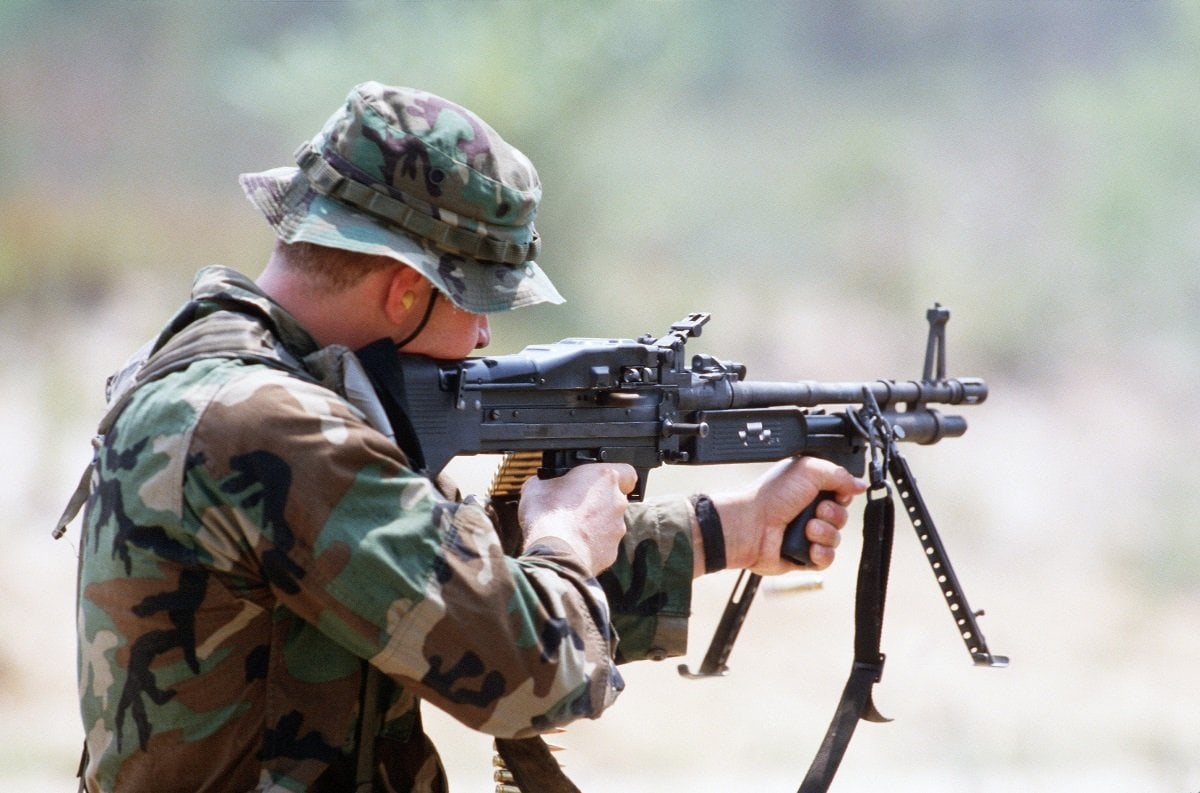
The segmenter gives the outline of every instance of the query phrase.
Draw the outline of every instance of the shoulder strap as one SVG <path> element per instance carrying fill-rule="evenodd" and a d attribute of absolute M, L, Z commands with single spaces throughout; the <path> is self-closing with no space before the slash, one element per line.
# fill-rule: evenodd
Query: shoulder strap
<path fill-rule="evenodd" d="M 182 371 L 196 361 L 206 358 L 224 358 L 245 360 L 274 367 L 299 375 L 306 375 L 302 364 L 269 341 L 269 331 L 256 322 L 231 322 L 208 318 L 237 312 L 223 311 L 196 320 L 199 304 L 193 300 L 177 313 L 167 328 L 181 328 L 163 344 L 152 351 L 144 361 L 134 363 L 117 378 L 109 403 L 92 440 L 93 454 L 52 533 L 53 539 L 61 538 L 88 498 L 92 476 L 103 440 L 133 396 L 142 386 L 176 372 Z"/>

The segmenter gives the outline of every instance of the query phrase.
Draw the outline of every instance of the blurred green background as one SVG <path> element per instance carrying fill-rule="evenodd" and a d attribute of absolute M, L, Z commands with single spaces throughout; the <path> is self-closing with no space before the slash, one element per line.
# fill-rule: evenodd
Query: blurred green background
<path fill-rule="evenodd" d="M 823 2 L 36 2 L 0 2 L 0 399 L 0 473 L 0 787 L 24 791 L 71 790 L 80 739 L 72 646 L 75 528 L 58 544 L 48 534 L 84 463 L 107 375 L 185 298 L 193 272 L 215 262 L 257 275 L 271 245 L 269 230 L 239 193 L 236 174 L 290 163 L 294 148 L 317 131 L 355 83 L 369 79 L 423 87 L 472 107 L 536 162 L 545 185 L 542 261 L 569 303 L 496 319 L 495 352 L 571 335 L 640 336 L 698 309 L 715 315 L 693 350 L 743 361 L 759 379 L 864 379 L 919 376 L 927 306 L 949 305 L 949 373 L 986 377 L 993 392 L 964 437 L 909 455 L 992 649 L 1014 659 L 1005 672 L 971 667 L 911 532 L 900 526 L 883 647 L 890 660 L 875 702 L 895 723 L 859 727 L 834 791 L 1200 791 L 1199 495 L 1189 471 L 1200 436 L 1194 408 L 1200 388 L 1200 6 L 1190 2 L 827 0 Z M 819 593 L 765 592 L 754 607 L 724 681 L 682 682 L 668 663 L 629 667 L 627 693 L 607 715 L 561 736 L 568 768 L 586 791 L 795 790 L 820 741 L 849 666 L 857 521 Z M 430 716 L 458 790 L 490 790 L 487 740 Z M 697 582 L 690 661 L 697 663 L 733 578 L 727 572 Z M 652 493 L 746 481 L 751 470 L 670 470 L 652 475 Z M 487 480 L 478 460 L 460 470 L 468 485 Z"/>

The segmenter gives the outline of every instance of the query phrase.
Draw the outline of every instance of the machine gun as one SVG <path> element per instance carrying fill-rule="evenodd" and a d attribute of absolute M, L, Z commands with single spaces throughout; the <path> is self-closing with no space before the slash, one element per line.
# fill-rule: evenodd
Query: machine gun
<path fill-rule="evenodd" d="M 991 654 L 958 582 L 932 520 L 897 442 L 930 444 L 966 433 L 965 418 L 941 413 L 932 405 L 979 405 L 989 392 L 981 378 L 946 378 L 945 331 L 950 312 L 936 303 L 926 314 L 929 326 L 923 373 L 919 380 L 858 382 L 747 382 L 745 366 L 701 354 L 685 358 L 687 341 L 699 336 L 711 315 L 697 312 L 672 325 L 667 335 L 625 339 L 571 338 L 555 343 L 530 346 L 518 353 L 448 362 L 398 354 L 387 339 L 357 352 L 383 401 L 398 437 L 415 467 L 437 474 L 453 457 L 483 453 L 540 454 L 537 476 L 552 477 L 589 462 L 626 462 L 638 472 L 638 483 L 630 498 L 642 499 L 649 470 L 663 464 L 702 465 L 775 461 L 801 455 L 825 458 L 859 475 L 871 474 L 866 523 L 878 526 L 877 539 L 865 540 L 859 583 L 860 601 L 878 600 L 873 613 L 858 615 L 854 672 L 838 716 L 801 792 L 825 790 L 858 718 L 881 720 L 870 701 L 870 687 L 881 675 L 883 655 L 877 652 L 891 542 L 891 497 L 885 478 L 891 477 L 908 512 L 966 647 L 977 665 L 1006 666 L 1009 659 Z M 742 571 L 700 669 L 694 673 L 680 666 L 685 677 L 725 675 L 726 661 L 759 584 L 760 576 Z M 810 563 L 804 528 L 824 493 L 786 527 L 780 554 L 802 566 Z M 851 406 L 840 412 L 825 412 L 832 405 Z"/>
<path fill-rule="evenodd" d="M 701 465 L 774 461 L 800 455 L 826 458 L 862 476 L 869 445 L 852 412 L 824 413 L 817 406 L 861 403 L 868 393 L 901 440 L 925 444 L 964 434 L 967 424 L 961 416 L 940 414 L 931 404 L 978 405 L 987 398 L 987 386 L 980 378 L 945 378 L 944 338 L 949 311 L 937 305 L 928 312 L 930 327 L 924 374 L 919 381 L 880 380 L 870 383 L 745 381 L 746 366 L 699 354 L 686 361 L 685 345 L 700 334 L 711 315 L 697 312 L 672 325 L 666 336 L 628 339 L 571 338 L 555 343 L 529 346 L 517 354 L 443 362 L 420 356 L 397 355 L 390 342 L 378 342 L 358 352 L 379 393 L 392 403 L 398 437 L 417 467 L 436 474 L 457 455 L 538 451 L 544 456 L 537 475 L 550 478 L 586 462 L 624 462 L 635 468 L 639 479 L 631 500 L 643 498 L 649 470 L 662 464 Z M 799 515 L 786 532 L 782 555 L 800 564 L 808 563 L 804 524 Z"/>

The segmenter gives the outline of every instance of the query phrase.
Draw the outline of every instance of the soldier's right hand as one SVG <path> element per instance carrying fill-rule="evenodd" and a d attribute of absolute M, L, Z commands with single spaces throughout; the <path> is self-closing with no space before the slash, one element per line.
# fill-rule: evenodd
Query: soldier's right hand
<path fill-rule="evenodd" d="M 563 476 L 549 479 L 532 478 L 524 484 L 518 510 L 518 518 L 523 530 L 527 549 L 545 538 L 558 538 L 568 543 L 593 577 L 609 567 L 616 559 L 619 544 L 625 532 L 624 514 L 628 506 L 627 494 L 635 488 L 637 479 L 635 470 L 627 464 L 591 463 L 575 467 Z"/>

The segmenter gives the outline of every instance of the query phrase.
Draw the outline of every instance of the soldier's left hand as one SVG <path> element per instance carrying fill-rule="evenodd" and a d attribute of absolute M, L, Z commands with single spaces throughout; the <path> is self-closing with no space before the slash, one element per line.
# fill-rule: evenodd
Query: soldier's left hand
<path fill-rule="evenodd" d="M 742 490 L 711 495 L 724 529 L 727 567 L 745 569 L 764 575 L 773 575 L 800 569 L 821 570 L 833 563 L 840 540 L 840 530 L 846 525 L 849 515 L 846 508 L 855 496 L 865 492 L 868 484 L 839 466 L 819 458 L 801 457 L 777 464 L 750 486 Z M 819 504 L 815 517 L 806 524 L 805 533 L 810 543 L 811 567 L 803 568 L 779 556 L 786 525 L 815 499 L 822 490 L 832 492 L 835 498 Z M 697 568 L 703 570 L 703 555 L 698 548 Z"/>

